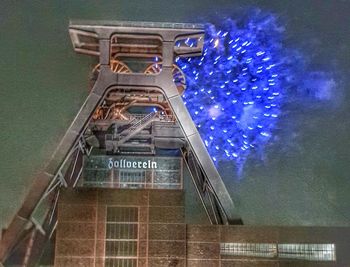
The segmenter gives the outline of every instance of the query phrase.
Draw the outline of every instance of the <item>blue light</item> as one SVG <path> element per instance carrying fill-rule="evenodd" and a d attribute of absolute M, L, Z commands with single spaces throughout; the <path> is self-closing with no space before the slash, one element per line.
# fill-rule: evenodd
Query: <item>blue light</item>
<path fill-rule="evenodd" d="M 261 12 L 254 12 L 247 17 L 243 16 L 240 20 L 225 19 L 219 24 L 207 24 L 205 29 L 204 52 L 202 57 L 194 57 L 190 60 L 183 58 L 179 58 L 177 63 L 186 76 L 187 82 L 186 97 L 187 107 L 196 125 L 201 125 L 199 131 L 212 158 L 216 164 L 221 160 L 233 160 L 236 164 L 237 170 L 240 174 L 249 155 L 254 151 L 263 151 L 267 144 L 273 140 L 273 135 L 285 102 L 289 92 L 299 84 L 300 80 L 295 79 L 295 69 L 300 67 L 302 58 L 295 56 L 295 51 L 283 47 L 283 29 L 274 15 Z"/>

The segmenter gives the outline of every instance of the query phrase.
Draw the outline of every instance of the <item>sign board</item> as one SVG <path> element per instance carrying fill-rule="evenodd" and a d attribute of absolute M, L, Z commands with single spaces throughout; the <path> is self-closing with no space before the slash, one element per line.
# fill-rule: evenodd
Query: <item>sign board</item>
<path fill-rule="evenodd" d="M 136 156 L 119 156 L 97 155 L 91 155 L 84 158 L 83 172 L 80 186 L 89 187 L 136 188 L 178 189 L 182 188 L 183 165 L 181 157 L 158 157 Z"/>

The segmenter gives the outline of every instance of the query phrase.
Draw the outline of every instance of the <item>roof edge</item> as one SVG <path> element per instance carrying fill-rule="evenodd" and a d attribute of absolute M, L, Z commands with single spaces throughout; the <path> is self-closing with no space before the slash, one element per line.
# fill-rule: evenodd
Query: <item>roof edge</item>
<path fill-rule="evenodd" d="M 88 26 L 111 27 L 125 27 L 148 28 L 153 28 L 176 29 L 195 29 L 204 30 L 204 24 L 194 23 L 186 23 L 166 22 L 162 22 L 140 21 L 129 21 L 107 20 L 87 20 L 73 19 L 69 21 L 69 27 L 80 26 Z"/>

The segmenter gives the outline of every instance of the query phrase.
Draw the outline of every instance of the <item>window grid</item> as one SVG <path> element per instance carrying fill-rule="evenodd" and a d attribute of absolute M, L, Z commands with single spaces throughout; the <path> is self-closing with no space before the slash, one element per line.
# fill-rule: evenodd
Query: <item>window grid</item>
<path fill-rule="evenodd" d="M 105 267 L 137 267 L 137 259 L 138 253 L 137 249 L 138 245 L 138 207 L 107 207 L 106 231 L 105 234 Z"/>
<path fill-rule="evenodd" d="M 128 170 L 121 170 L 120 173 L 120 179 L 119 183 L 121 188 L 145 188 L 146 186 L 146 172 L 141 170 L 142 171 Z M 115 180 L 114 183 L 118 184 L 117 180 L 116 182 Z"/>
<path fill-rule="evenodd" d="M 171 189 L 182 189 L 182 178 L 181 171 L 173 170 L 144 171 L 134 170 L 130 170 L 120 169 L 119 174 L 115 174 L 119 171 L 114 171 L 113 175 L 108 171 L 96 169 L 92 170 L 88 169 L 87 172 L 89 172 L 89 177 L 84 177 L 82 186 L 91 187 L 131 188 L 135 189 L 144 188 Z M 147 175 L 154 176 L 148 182 Z"/>
<path fill-rule="evenodd" d="M 279 257 L 284 258 L 301 259 L 313 261 L 335 261 L 335 248 L 334 244 L 278 244 Z"/>
<path fill-rule="evenodd" d="M 293 259 L 313 261 L 336 261 L 335 250 L 335 244 L 286 244 L 264 243 L 220 243 L 220 249 L 221 255 L 237 256 L 256 257 L 274 258 L 287 259 Z"/>
<path fill-rule="evenodd" d="M 265 257 L 269 258 L 276 257 L 277 255 L 277 251 L 276 244 L 266 243 L 221 243 L 221 254 L 224 255 L 250 256 L 253 257 Z"/>

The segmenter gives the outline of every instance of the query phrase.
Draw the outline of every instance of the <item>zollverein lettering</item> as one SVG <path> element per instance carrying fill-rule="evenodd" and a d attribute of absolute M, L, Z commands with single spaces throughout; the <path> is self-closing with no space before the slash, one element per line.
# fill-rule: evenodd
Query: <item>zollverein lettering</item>
<path fill-rule="evenodd" d="M 129 169 L 157 169 L 157 162 L 152 160 L 142 161 L 132 161 L 124 159 L 114 160 L 113 158 L 109 158 L 108 163 L 108 168 L 110 169 L 114 168 Z"/>

